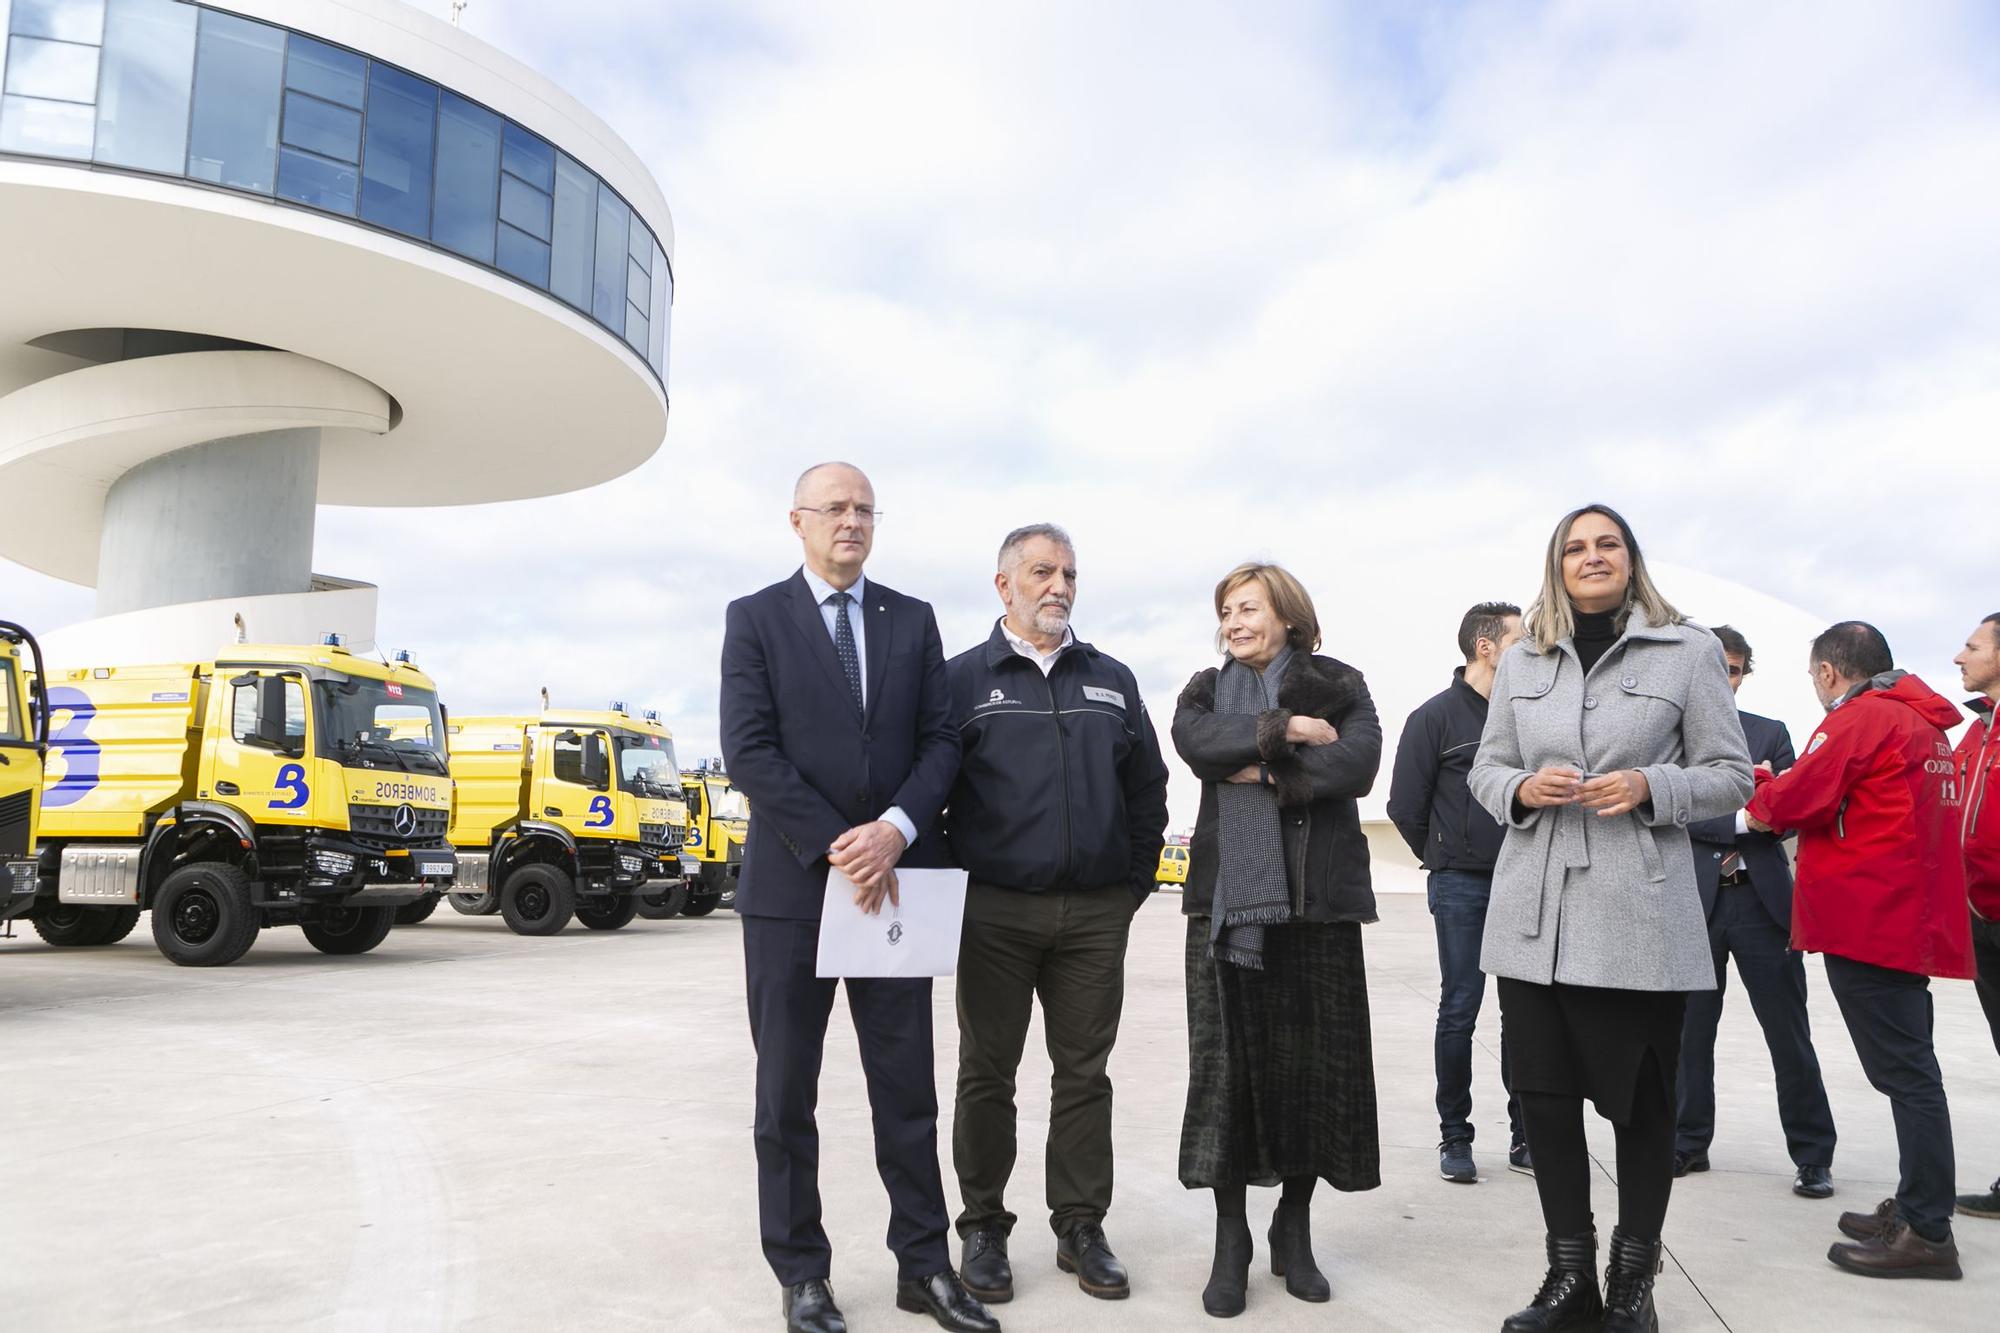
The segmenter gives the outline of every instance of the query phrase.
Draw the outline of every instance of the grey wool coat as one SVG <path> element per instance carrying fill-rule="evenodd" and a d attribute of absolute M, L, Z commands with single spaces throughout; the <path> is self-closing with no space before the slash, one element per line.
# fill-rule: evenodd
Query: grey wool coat
<path fill-rule="evenodd" d="M 1586 676 L 1570 639 L 1543 655 L 1524 640 L 1505 654 L 1494 681 L 1486 728 L 1468 781 L 1474 798 L 1507 827 L 1495 871 L 1483 942 L 1481 967 L 1489 974 L 1529 981 L 1652 991 L 1713 990 L 1716 980 L 1687 827 L 1690 821 L 1727 815 L 1744 806 L 1753 792 L 1752 768 L 1718 639 L 1694 624 L 1654 626 L 1635 610 L 1626 630 Z M 1631 813 L 1606 817 L 1576 805 L 1514 811 L 1514 794 L 1533 772 L 1548 765 L 1568 765 L 1590 776 L 1636 768 L 1650 785 L 1650 801 Z"/>

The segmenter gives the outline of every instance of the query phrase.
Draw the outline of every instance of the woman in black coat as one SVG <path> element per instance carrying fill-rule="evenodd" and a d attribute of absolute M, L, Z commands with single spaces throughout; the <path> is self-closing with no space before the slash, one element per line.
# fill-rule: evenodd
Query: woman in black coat
<path fill-rule="evenodd" d="M 1246 1186 L 1284 1186 L 1269 1234 L 1273 1270 L 1299 1299 L 1325 1302 L 1331 1294 L 1311 1252 L 1308 1203 L 1318 1179 L 1344 1191 L 1379 1185 L 1376 1103 L 1360 924 L 1377 919 L 1356 799 L 1371 787 L 1381 759 L 1380 723 L 1359 671 L 1314 652 L 1321 637 L 1311 599 L 1293 576 L 1275 565 L 1240 565 L 1218 584 L 1214 598 L 1225 664 L 1198 673 L 1180 695 L 1171 732 L 1177 751 L 1204 784 L 1184 894 L 1190 1073 L 1180 1159 L 1183 1185 L 1214 1190 L 1217 1210 L 1216 1254 L 1203 1302 L 1210 1315 L 1233 1316 L 1245 1307 L 1252 1242 L 1246 1214 Z"/>

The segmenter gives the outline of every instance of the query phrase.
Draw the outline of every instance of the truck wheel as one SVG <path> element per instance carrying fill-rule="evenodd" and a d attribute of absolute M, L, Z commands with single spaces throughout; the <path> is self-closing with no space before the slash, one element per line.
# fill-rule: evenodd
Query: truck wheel
<path fill-rule="evenodd" d="M 415 902 L 394 908 L 394 925 L 404 926 L 417 924 L 427 919 L 436 909 L 440 895 L 429 894 Z"/>
<path fill-rule="evenodd" d="M 116 944 L 128 936 L 135 927 L 140 915 L 140 908 L 136 906 L 125 906 L 105 909 L 106 914 L 98 944 L 107 945 Z"/>
<path fill-rule="evenodd" d="M 222 966 L 235 962 L 253 945 L 260 927 L 259 915 L 251 903 L 248 879 L 238 868 L 220 863 L 201 863 L 174 870 L 161 884 L 152 903 L 152 930 L 157 947 L 170 961 L 183 966 Z"/>
<path fill-rule="evenodd" d="M 575 910 L 575 893 L 571 879 L 561 871 L 548 865 L 530 864 L 520 868 L 510 875 L 500 894 L 502 915 L 510 929 L 523 936 L 543 936 L 557 934 L 571 919 Z"/>
<path fill-rule="evenodd" d="M 33 918 L 34 929 L 44 942 L 58 947 L 87 947 L 113 942 L 108 933 L 117 925 L 118 908 L 81 904 L 53 902 L 40 907 Z M 128 924 L 115 937 L 120 938 L 132 928 Z M 132 920 L 136 921 L 137 910 L 132 908 Z"/>
<path fill-rule="evenodd" d="M 632 921 L 640 905 L 636 895 L 616 895 L 607 900 L 602 898 L 578 903 L 576 910 L 576 918 L 591 930 L 608 931 L 621 929 Z"/>
<path fill-rule="evenodd" d="M 448 895 L 451 907 L 459 913 L 471 916 L 482 916 L 491 914 L 499 909 L 499 897 L 496 892 L 490 890 L 476 893 L 466 892 L 453 892 Z"/>
<path fill-rule="evenodd" d="M 394 923 L 398 908 L 366 906 L 329 908 L 320 923 L 301 923 L 302 934 L 315 948 L 330 955 L 356 955 L 371 951 L 386 939 Z"/>
<path fill-rule="evenodd" d="M 709 892 L 697 896 L 691 895 L 682 910 L 681 915 L 693 918 L 706 916 L 715 910 L 720 901 L 720 894 Z"/>
<path fill-rule="evenodd" d="M 680 914 L 686 905 L 688 895 L 686 887 L 684 883 L 657 894 L 642 895 L 637 898 L 637 914 L 649 920 L 669 919 Z"/>

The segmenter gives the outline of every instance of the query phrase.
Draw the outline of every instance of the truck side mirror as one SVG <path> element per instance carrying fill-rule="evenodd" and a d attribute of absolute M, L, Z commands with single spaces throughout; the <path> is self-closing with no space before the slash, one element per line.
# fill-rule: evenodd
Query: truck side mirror
<path fill-rule="evenodd" d="M 610 781 L 610 763 L 604 737 L 597 732 L 583 737 L 583 773 L 585 785 L 595 789 L 608 789 Z"/>
<path fill-rule="evenodd" d="M 258 714 L 254 734 L 258 747 L 283 752 L 287 747 L 285 690 L 285 679 L 277 676 L 262 676 L 257 679 Z"/>

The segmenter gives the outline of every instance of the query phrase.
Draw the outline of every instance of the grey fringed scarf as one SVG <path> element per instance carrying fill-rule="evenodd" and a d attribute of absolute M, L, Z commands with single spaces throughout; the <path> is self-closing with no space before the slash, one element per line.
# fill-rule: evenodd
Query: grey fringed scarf
<path fill-rule="evenodd" d="M 1291 896 L 1286 873 L 1282 827 L 1275 789 L 1263 785 L 1224 782 L 1217 784 L 1218 816 L 1218 872 L 1211 918 L 1211 957 L 1242 967 L 1263 968 L 1264 926 L 1292 921 Z M 1218 672 L 1215 701 L 1216 715 L 1254 716 L 1277 707 L 1277 695 L 1292 652 L 1287 645 L 1262 672 L 1231 659 Z"/>

